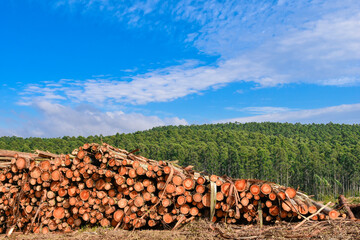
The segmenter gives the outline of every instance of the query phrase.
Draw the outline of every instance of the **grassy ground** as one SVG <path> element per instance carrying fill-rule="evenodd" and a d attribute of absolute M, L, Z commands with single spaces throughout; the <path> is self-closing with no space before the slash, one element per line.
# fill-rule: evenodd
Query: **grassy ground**
<path fill-rule="evenodd" d="M 360 239 L 360 222 L 345 220 L 314 222 L 307 222 L 295 230 L 295 226 L 299 223 L 278 223 L 274 225 L 260 227 L 256 225 L 232 225 L 216 224 L 214 225 L 207 221 L 203 220 L 199 220 L 189 224 L 178 230 L 139 230 L 135 231 L 117 230 L 102 228 L 83 229 L 75 232 L 66 234 L 56 233 L 43 235 L 39 234 L 32 234 L 24 235 L 19 233 L 15 233 L 8 239 L 17 239 L 32 240 L 36 239 L 43 240 L 49 239 L 54 240 L 63 240 L 67 239 L 76 240 L 88 240 L 93 239 L 97 240 L 118 239 L 141 240 L 159 240 L 172 239 L 177 240 L 216 239 L 307 239 L 352 239 Z M 4 234 L 0 239 L 6 238 Z"/>

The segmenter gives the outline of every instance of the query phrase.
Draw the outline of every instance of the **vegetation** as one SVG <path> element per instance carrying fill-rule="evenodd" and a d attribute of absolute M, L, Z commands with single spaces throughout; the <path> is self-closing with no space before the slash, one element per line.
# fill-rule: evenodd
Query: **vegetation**
<path fill-rule="evenodd" d="M 229 123 L 221 124 L 182 126 L 170 126 L 154 128 L 150 130 L 128 134 L 118 134 L 111 136 L 67 137 L 57 138 L 32 138 L 0 137 L 0 149 L 5 149 L 30 152 L 36 149 L 59 153 L 67 153 L 86 142 L 104 142 L 128 150 L 141 149 L 138 153 L 146 157 L 159 160 L 178 160 L 180 165 L 192 165 L 198 170 L 203 170 L 209 173 L 224 174 L 238 178 L 257 178 L 299 188 L 309 194 L 315 194 L 319 199 L 325 196 L 342 194 L 358 196 L 360 192 L 360 125 L 330 124 L 313 124 L 263 123 Z"/>

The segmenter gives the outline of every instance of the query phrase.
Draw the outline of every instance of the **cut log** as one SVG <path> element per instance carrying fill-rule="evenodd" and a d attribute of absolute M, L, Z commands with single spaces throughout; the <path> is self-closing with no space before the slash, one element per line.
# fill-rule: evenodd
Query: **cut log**
<path fill-rule="evenodd" d="M 64 208 L 60 207 L 58 207 L 54 209 L 53 212 L 53 216 L 58 219 L 60 219 L 64 218 L 65 214 L 65 212 Z"/>
<path fill-rule="evenodd" d="M 294 188 L 288 187 L 285 192 L 288 196 L 288 197 L 292 199 L 293 198 L 296 196 L 296 190 Z"/>
<path fill-rule="evenodd" d="M 238 179 L 240 180 L 236 180 L 234 184 L 235 184 L 235 189 L 236 187 L 237 191 L 241 192 L 245 190 L 246 188 L 247 181 L 244 179 Z"/>
<path fill-rule="evenodd" d="M 341 206 L 345 209 L 347 213 L 349 218 L 352 219 L 356 219 L 355 215 L 354 214 L 348 205 L 348 204 L 344 195 L 339 195 L 338 199 L 339 201 L 340 206 Z"/>
<path fill-rule="evenodd" d="M 261 192 L 266 195 L 270 194 L 272 190 L 271 186 L 269 184 L 265 183 L 263 183 L 261 187 Z"/>

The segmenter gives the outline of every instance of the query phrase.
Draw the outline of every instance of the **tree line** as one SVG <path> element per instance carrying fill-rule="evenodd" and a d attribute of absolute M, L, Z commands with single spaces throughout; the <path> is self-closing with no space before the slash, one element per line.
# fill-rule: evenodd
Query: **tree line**
<path fill-rule="evenodd" d="M 110 136 L 71 137 L 67 136 L 60 138 L 34 138 L 0 137 L 0 149 L 4 149 L 31 152 L 37 149 L 58 153 L 70 153 L 75 148 L 87 142 L 104 142 L 130 151 L 140 149 L 136 154 L 140 154 L 146 157 L 158 160 L 177 160 L 180 166 L 193 165 L 196 170 L 206 172 L 210 174 L 226 175 L 236 178 L 255 178 L 272 181 L 287 186 L 292 186 L 320 198 L 342 194 L 356 196 L 360 195 L 360 125 L 332 124 L 303 124 L 273 123 L 268 122 L 264 123 L 234 123 L 182 126 L 168 126 L 154 128 L 150 130 L 126 134 L 117 134 Z"/>

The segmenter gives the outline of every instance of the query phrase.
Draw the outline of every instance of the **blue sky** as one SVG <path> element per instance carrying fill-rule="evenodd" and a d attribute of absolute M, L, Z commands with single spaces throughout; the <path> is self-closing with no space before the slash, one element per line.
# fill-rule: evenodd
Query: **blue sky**
<path fill-rule="evenodd" d="M 276 1 L 191 1 L 187 0 L 167 1 L 56 0 L 2 0 L 0 4 L 0 130 L 0 136 L 53 137 L 101 134 L 105 135 L 149 129 L 156 126 L 230 122 L 273 121 L 278 122 L 325 123 L 330 122 L 354 124 L 360 124 L 360 3 L 356 0 L 301 1 L 280 0 Z"/>

